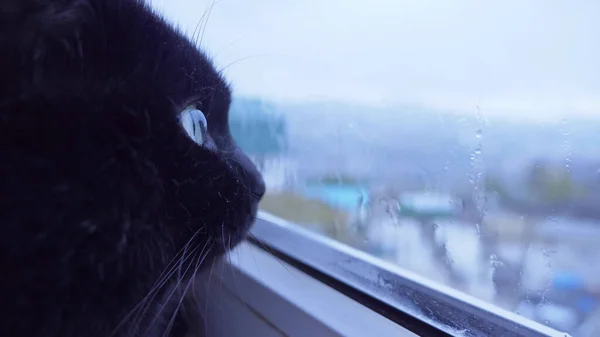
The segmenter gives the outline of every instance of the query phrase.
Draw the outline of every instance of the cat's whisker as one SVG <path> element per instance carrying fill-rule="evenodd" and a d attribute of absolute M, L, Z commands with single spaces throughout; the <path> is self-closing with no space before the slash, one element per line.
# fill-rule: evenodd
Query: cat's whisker
<path fill-rule="evenodd" d="M 110 337 L 114 336 L 129 320 L 133 318 L 134 324 L 130 324 L 130 328 L 137 326 L 141 320 L 148 307 L 152 302 L 154 295 L 160 288 L 161 283 L 159 281 L 158 286 L 153 286 L 146 296 L 135 305 L 125 316 L 113 330 L 109 336 Z M 175 271 L 174 266 L 171 272 L 167 275 L 171 275 Z"/>
<path fill-rule="evenodd" d="M 161 274 L 157 279 L 155 283 L 151 288 L 147 296 L 151 296 L 151 293 L 159 289 L 164 285 L 165 281 L 169 279 L 177 269 L 175 266 L 180 264 L 186 259 L 185 254 L 189 246 L 204 227 L 202 227 L 194 233 L 188 241 L 177 253 L 174 258 L 170 261 Z M 178 258 L 177 257 L 180 253 L 182 256 Z M 197 250 L 197 246 L 196 248 L 193 250 Z"/>
<path fill-rule="evenodd" d="M 198 42 L 197 33 L 199 33 L 199 30 L 198 30 L 203 21 L 203 19 L 205 16 L 207 12 L 206 10 L 203 15 L 200 18 L 195 26 L 194 30 L 191 37 L 190 38 L 193 43 L 198 47 L 201 47 L 196 43 Z"/>
<path fill-rule="evenodd" d="M 203 14 L 202 15 L 199 19 L 194 29 L 193 33 L 191 37 L 191 41 L 195 44 L 194 45 L 200 48 L 202 47 L 198 44 L 201 34 L 202 28 L 201 28 L 205 18 L 206 18 L 209 13 L 210 7 L 206 9 L 205 9 Z"/>
<path fill-rule="evenodd" d="M 164 299 L 163 303 L 156 314 L 154 314 L 154 318 L 152 320 L 148 325 L 148 327 L 145 331 L 144 335 L 156 322 L 165 308 L 174 294 L 178 291 L 180 286 L 183 279 L 187 274 L 193 265 L 193 263 L 190 263 L 185 270 L 182 278 L 178 279 L 178 280 L 173 289 L 169 294 L 166 299 Z M 204 255 L 205 249 L 206 251 L 208 244 L 212 240 L 208 239 L 201 251 L 200 255 Z"/>
<path fill-rule="evenodd" d="M 197 272 L 200 266 L 199 262 L 197 262 L 201 260 L 198 260 L 196 263 L 195 271 L 193 275 L 192 274 L 193 283 L 196 284 L 197 284 L 196 280 Z M 195 285 L 192 289 L 193 298 L 196 299 L 197 299 L 196 289 Z"/>
<path fill-rule="evenodd" d="M 222 74 L 224 70 L 233 65 L 239 62 L 254 58 L 263 56 L 267 56 L 267 54 L 258 54 L 256 55 L 252 55 L 241 58 L 234 61 L 224 66 L 217 71 L 220 74 Z"/>
<path fill-rule="evenodd" d="M 229 264 L 230 260 L 230 252 L 227 248 L 225 244 L 225 239 L 223 239 L 223 244 L 225 252 L 224 254 L 221 258 L 222 261 L 220 271 L 220 278 L 217 280 L 221 287 L 221 293 L 223 290 L 224 284 L 223 280 L 224 278 L 224 274 L 226 271 L 224 264 Z"/>
<path fill-rule="evenodd" d="M 152 289 L 158 284 L 162 282 L 162 278 L 163 278 L 165 274 L 170 273 L 171 264 L 175 265 L 185 254 L 185 252 L 189 246 L 200 232 L 204 229 L 204 225 L 203 227 L 194 232 L 194 233 L 183 247 L 177 252 L 173 258 L 167 265 L 157 279 L 154 286 L 153 285 Z M 182 254 L 182 256 L 178 258 L 176 257 L 180 254 Z"/>
<path fill-rule="evenodd" d="M 224 222 L 221 226 L 221 243 L 223 248 L 227 253 L 227 248 L 225 242 L 225 226 Z"/>
<path fill-rule="evenodd" d="M 273 250 L 259 240 L 255 235 L 250 232 L 247 234 L 252 237 L 254 240 L 254 241 L 259 243 L 270 255 L 275 257 L 278 262 L 292 275 L 294 275 L 294 277 L 296 277 L 292 272 L 277 255 L 273 252 Z"/>
<path fill-rule="evenodd" d="M 212 275 L 214 266 L 217 260 L 218 259 L 213 259 L 210 270 L 208 279 L 206 295 L 205 312 L 206 313 L 208 313 L 208 308 L 210 292 L 210 288 L 212 280 Z"/>
<path fill-rule="evenodd" d="M 229 234 L 228 237 L 228 251 L 229 253 L 232 249 L 231 238 L 231 234 Z"/>
<path fill-rule="evenodd" d="M 229 266 L 232 276 L 233 282 L 234 280 L 234 286 L 236 287 L 236 291 L 240 292 L 240 287 L 238 281 L 237 282 L 236 270 L 232 264 L 231 261 L 232 248 L 231 241 L 231 236 L 229 236 L 229 251 L 227 255 L 227 256 L 229 260 Z M 247 301 L 241 301 L 246 309 L 251 311 L 246 302 Z M 240 258 L 240 253 L 239 250 L 236 252 L 238 256 L 238 262 Z"/>
<path fill-rule="evenodd" d="M 197 260 L 194 273 L 192 277 L 194 286 L 192 289 L 193 293 L 193 305 L 197 307 L 195 308 L 198 309 L 199 305 L 197 301 L 198 298 L 195 291 L 196 287 L 196 276 L 202 264 L 205 260 L 208 255 L 208 254 L 202 258 Z M 204 323 L 205 329 L 205 336 L 208 335 L 207 325 L 205 324 Z M 216 259 L 215 258 L 217 257 L 213 258 L 213 264 Z M 214 246 L 211 246 L 211 250 L 212 248 Z"/>
<path fill-rule="evenodd" d="M 233 279 L 238 292 L 240 291 L 239 282 L 238 284 L 237 279 L 235 275 L 236 274 L 236 270 L 234 269 L 233 265 L 229 265 L 232 270 Z M 246 302 L 247 301 L 242 301 L 243 304 L 246 309 L 252 311 L 252 310 Z M 238 249 L 237 253 L 238 257 L 238 262 L 241 258 L 240 256 L 240 252 Z"/>
<path fill-rule="evenodd" d="M 123 319 L 115 328 L 109 337 L 113 336 L 136 312 L 144 306 L 149 299 L 150 299 L 150 303 L 154 297 L 154 295 L 151 300 L 150 297 L 154 294 L 161 288 L 172 275 L 176 269 L 175 270 L 175 265 L 181 260 L 185 257 L 185 250 L 194 239 L 200 232 L 204 228 L 201 228 L 195 232 L 184 246 L 177 252 L 173 258 L 167 265 L 157 279 L 155 283 L 148 292 L 148 294 L 133 307 L 130 311 Z M 182 256 L 178 257 L 180 253 Z"/>
<path fill-rule="evenodd" d="M 201 47 L 203 39 L 210 16 L 214 7 L 218 2 L 215 0 L 213 0 L 209 9 L 208 8 L 208 13 L 206 17 L 206 19 L 204 23 L 204 26 L 201 32 L 200 39 L 198 46 Z"/>
<path fill-rule="evenodd" d="M 237 38 L 226 45 L 220 50 L 215 54 L 213 56 L 214 59 L 218 59 L 216 58 L 224 51 L 232 46 L 236 43 L 240 41 L 242 38 L 243 37 L 239 37 Z"/>
<path fill-rule="evenodd" d="M 162 335 L 164 337 L 168 336 L 170 333 L 176 318 L 179 313 L 180 308 L 185 298 L 187 292 L 191 284 L 193 284 L 193 278 L 190 278 L 187 282 L 187 283 L 175 309 L 172 314 L 170 319 L 169 322 L 165 328 L 165 330 Z"/>
<path fill-rule="evenodd" d="M 195 276 L 200 266 L 209 254 L 212 248 L 213 247 L 209 247 L 204 254 L 200 253 L 196 259 L 194 270 L 191 278 L 189 279 L 176 308 L 164 332 L 163 337 L 167 335 L 170 331 L 175 321 L 175 319 L 185 298 L 190 286 L 195 284 Z"/>
<path fill-rule="evenodd" d="M 151 295 L 147 301 L 141 309 L 143 309 L 136 317 L 132 326 L 135 327 L 139 326 L 146 315 L 151 306 L 151 305 L 158 294 L 160 289 L 166 284 L 179 268 L 173 267 L 172 271 L 169 274 L 161 283 Z M 196 246 L 190 253 L 187 257 L 179 259 L 183 262 L 191 257 L 192 257 L 196 250 L 198 250 L 199 246 Z"/>

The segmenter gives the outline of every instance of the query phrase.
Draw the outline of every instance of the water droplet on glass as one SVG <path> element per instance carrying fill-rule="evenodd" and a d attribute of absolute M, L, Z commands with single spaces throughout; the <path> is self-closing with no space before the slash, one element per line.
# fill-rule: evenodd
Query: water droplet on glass
<path fill-rule="evenodd" d="M 567 122 L 565 118 L 562 118 L 560 123 L 563 137 L 563 149 L 565 157 L 565 161 L 564 163 L 566 170 L 569 170 L 571 165 L 571 161 L 572 151 L 571 147 L 570 134 L 566 127 Z"/>
<path fill-rule="evenodd" d="M 543 256 L 548 257 L 550 257 L 550 253 L 548 249 L 542 249 L 542 252 Z"/>
<path fill-rule="evenodd" d="M 505 264 L 503 262 L 499 260 L 498 256 L 495 254 L 491 254 L 490 257 L 490 265 L 494 268 L 501 267 Z"/>
<path fill-rule="evenodd" d="M 485 168 L 482 156 L 482 149 L 483 127 L 485 123 L 480 107 L 477 105 L 477 119 L 478 127 L 475 131 L 475 137 L 476 141 L 474 149 L 471 151 L 469 159 L 470 159 L 471 170 L 468 178 L 473 189 L 472 198 L 478 213 L 483 214 L 485 206 L 485 190 L 483 184 L 483 172 Z"/>

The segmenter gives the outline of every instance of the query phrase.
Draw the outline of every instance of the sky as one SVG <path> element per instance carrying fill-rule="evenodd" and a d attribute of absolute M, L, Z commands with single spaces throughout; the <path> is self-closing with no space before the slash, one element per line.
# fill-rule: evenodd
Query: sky
<path fill-rule="evenodd" d="M 600 10 L 600 0 L 505 0 L 501 1 L 451 0 L 216 0 L 208 18 L 204 15 L 211 6 L 213 0 L 151 0 L 154 7 L 191 36 L 200 19 L 206 24 L 200 44 L 231 83 L 236 94 L 253 95 L 275 100 L 311 101 L 324 100 L 376 105 L 414 104 L 475 114 L 478 108 L 485 113 L 523 118 L 549 119 L 573 115 L 600 116 Z"/>

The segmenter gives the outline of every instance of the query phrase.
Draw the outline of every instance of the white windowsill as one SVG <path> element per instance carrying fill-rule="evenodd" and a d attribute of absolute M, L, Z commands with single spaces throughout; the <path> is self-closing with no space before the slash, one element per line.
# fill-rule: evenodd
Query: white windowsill
<path fill-rule="evenodd" d="M 204 273 L 198 283 L 204 286 L 196 293 L 200 303 L 207 303 L 202 309 L 205 318 L 208 336 L 214 337 L 283 336 L 387 336 L 400 337 L 417 335 L 308 275 L 251 244 L 243 242 L 220 265 Z"/>

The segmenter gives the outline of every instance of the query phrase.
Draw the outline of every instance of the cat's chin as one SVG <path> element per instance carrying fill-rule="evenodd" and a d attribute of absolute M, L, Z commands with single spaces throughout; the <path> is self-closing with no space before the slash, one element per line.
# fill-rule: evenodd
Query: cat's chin
<path fill-rule="evenodd" d="M 231 232 L 224 231 L 224 232 L 217 235 L 215 242 L 215 247 L 219 253 L 224 254 L 232 250 L 233 249 L 250 235 L 250 231 L 256 220 L 257 213 L 258 207 L 257 203 L 252 206 L 252 210 L 242 219 L 240 221 L 236 227 L 236 230 Z"/>

